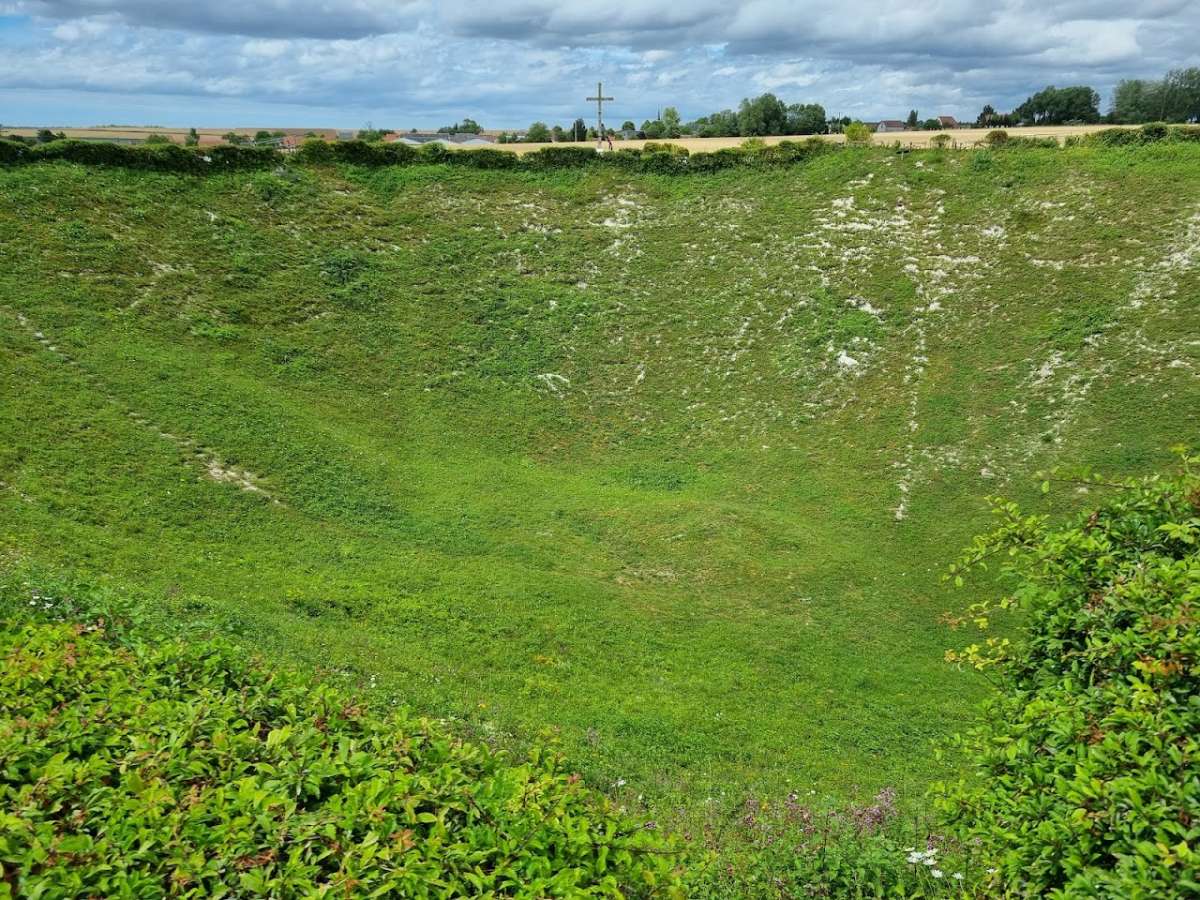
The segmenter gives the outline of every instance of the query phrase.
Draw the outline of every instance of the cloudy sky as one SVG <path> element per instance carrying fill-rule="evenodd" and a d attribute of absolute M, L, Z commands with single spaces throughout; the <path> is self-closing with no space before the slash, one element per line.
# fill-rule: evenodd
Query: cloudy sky
<path fill-rule="evenodd" d="M 1200 0 L 709 0 L 155 0 L 0 0 L 0 123 L 17 125 L 158 124 L 172 126 L 423 127 L 443 125 L 469 114 L 487 127 L 522 127 L 535 119 L 566 123 L 590 110 L 584 101 L 599 79 L 616 99 L 606 120 L 639 122 L 672 104 L 688 119 L 769 90 L 790 102 L 821 102 L 829 113 L 864 118 L 903 117 L 909 108 L 973 119 L 985 101 L 1007 110 L 1044 84 L 1092 84 L 1106 97 L 1121 77 L 1154 77 L 1173 67 L 1200 64 Z"/>

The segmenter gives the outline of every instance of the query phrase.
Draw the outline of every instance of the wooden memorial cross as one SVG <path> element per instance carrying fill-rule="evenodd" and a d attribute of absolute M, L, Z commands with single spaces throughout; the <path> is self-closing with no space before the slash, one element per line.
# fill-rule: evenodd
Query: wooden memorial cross
<path fill-rule="evenodd" d="M 592 97 L 586 98 L 587 102 L 597 102 L 597 132 L 598 136 L 604 134 L 603 115 L 603 102 L 612 102 L 614 98 L 603 94 L 602 82 L 598 82 L 596 96 Z"/>

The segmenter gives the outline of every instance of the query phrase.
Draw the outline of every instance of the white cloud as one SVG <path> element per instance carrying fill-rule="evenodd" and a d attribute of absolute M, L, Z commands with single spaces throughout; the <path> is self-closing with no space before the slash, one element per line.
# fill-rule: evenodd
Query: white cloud
<path fill-rule="evenodd" d="M 1121 77 L 1157 76 L 1170 67 L 1199 64 L 1200 3 L 1189 0 L 1012 0 L 992 5 L 970 0 L 861 0 L 850 9 L 843 0 L 494 0 L 209 0 L 203 3 L 156 0 L 0 0 L 0 12 L 23 17 L 0 29 L 0 43 L 22 62 L 0 71 L 7 120 L 26 109 L 32 122 L 102 121 L 142 116 L 147 96 L 174 97 L 165 107 L 184 124 L 199 110 L 260 109 L 262 120 L 283 124 L 279 113 L 303 125 L 359 125 L 361 115 L 393 127 L 445 124 L 467 114 L 495 127 L 523 125 L 536 118 L 564 122 L 589 112 L 585 100 L 599 79 L 615 98 L 610 116 L 639 121 L 672 104 L 687 118 L 737 104 L 742 97 L 771 90 L 790 102 L 822 102 L 832 114 L 900 117 L 911 108 L 972 118 L 984 102 L 1008 108 L 1046 84 L 1088 83 L 1105 92 Z"/>

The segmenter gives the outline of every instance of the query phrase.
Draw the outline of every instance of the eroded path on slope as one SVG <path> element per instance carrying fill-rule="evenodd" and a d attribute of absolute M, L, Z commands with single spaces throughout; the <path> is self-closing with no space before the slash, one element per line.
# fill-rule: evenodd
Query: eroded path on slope
<path fill-rule="evenodd" d="M 67 352 L 22 312 L 5 310 L 38 345 L 61 364 L 77 372 L 105 402 L 117 408 L 132 421 L 159 439 L 175 446 L 185 460 L 201 469 L 203 476 L 217 482 L 229 484 L 249 493 L 256 494 L 275 504 L 283 505 L 282 499 L 266 485 L 263 478 L 250 470 L 232 465 L 216 450 L 188 437 L 177 435 L 129 404 L 106 386 L 98 375 Z"/>

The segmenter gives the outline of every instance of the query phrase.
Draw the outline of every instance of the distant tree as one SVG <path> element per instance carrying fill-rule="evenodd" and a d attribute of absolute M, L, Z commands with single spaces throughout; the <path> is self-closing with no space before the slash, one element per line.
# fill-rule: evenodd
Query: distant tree
<path fill-rule="evenodd" d="M 1124 80 L 1118 83 L 1114 93 L 1110 114 L 1111 121 L 1123 124 L 1135 124 L 1155 121 L 1174 122 L 1200 121 L 1200 68 L 1192 68 L 1172 70 L 1161 80 Z"/>
<path fill-rule="evenodd" d="M 585 121 L 581 118 L 577 118 L 572 125 L 569 134 L 569 139 L 572 141 L 581 142 L 587 140 L 587 127 Z"/>
<path fill-rule="evenodd" d="M 930 118 L 925 120 L 921 124 L 921 129 L 935 131 L 944 129 L 938 118 Z"/>
<path fill-rule="evenodd" d="M 1161 82 L 1134 79 L 1120 81 L 1115 89 L 1110 112 L 1111 120 L 1119 124 L 1131 124 L 1149 122 L 1154 118 L 1154 112 L 1161 107 Z"/>
<path fill-rule="evenodd" d="M 482 132 L 482 127 L 473 119 L 468 117 L 459 122 L 453 124 L 437 128 L 437 133 L 445 133 L 449 134 L 460 133 L 478 134 Z"/>
<path fill-rule="evenodd" d="M 631 120 L 627 120 L 621 124 L 621 131 L 636 131 L 636 125 Z"/>
<path fill-rule="evenodd" d="M 199 146 L 199 135 L 194 127 L 189 129 L 187 136 L 185 138 L 185 146 Z"/>
<path fill-rule="evenodd" d="M 1164 91 L 1166 95 L 1163 99 L 1161 120 L 1173 122 L 1200 122 L 1200 67 L 1192 67 L 1184 69 L 1172 70 L 1164 79 Z"/>
<path fill-rule="evenodd" d="M 794 104 L 787 107 L 786 133 L 795 135 L 824 133 L 827 129 L 826 114 L 824 107 L 819 104 Z"/>
<path fill-rule="evenodd" d="M 239 133 L 231 131 L 224 134 L 222 138 L 227 144 L 236 145 L 242 145 L 248 143 L 249 139 L 245 136 Z"/>
<path fill-rule="evenodd" d="M 552 140 L 555 142 L 563 142 L 567 140 L 567 134 L 561 126 L 556 124 L 552 127 L 551 132 Z"/>
<path fill-rule="evenodd" d="M 739 107 L 738 116 L 738 128 L 740 136 L 759 136 L 784 134 L 787 126 L 787 108 L 773 93 L 766 93 L 753 99 L 744 99 Z"/>
<path fill-rule="evenodd" d="M 677 138 L 681 136 L 682 130 L 682 124 L 678 109 L 672 106 L 668 106 L 662 112 L 661 117 L 661 121 L 663 128 L 663 136 L 669 138 Z"/>
<path fill-rule="evenodd" d="M 1065 88 L 1047 87 L 1033 95 L 1013 111 L 1017 120 L 1026 125 L 1053 125 L 1071 122 L 1091 123 L 1100 122 L 1099 94 L 1089 86 L 1080 85 Z"/>
<path fill-rule="evenodd" d="M 915 130 L 918 126 L 919 120 L 919 115 L 918 110 L 911 108 L 905 121 L 906 126 L 911 130 Z"/>
<path fill-rule="evenodd" d="M 991 104 L 985 104 L 975 122 L 976 127 L 983 128 L 1000 128 L 1012 126 L 1018 124 L 1016 117 L 1011 113 L 999 113 Z"/>
<path fill-rule="evenodd" d="M 600 137 L 595 127 L 589 127 L 587 130 L 587 136 L 586 134 L 588 140 L 596 140 Z"/>
<path fill-rule="evenodd" d="M 159 145 L 164 144 L 169 144 L 173 143 L 167 135 L 159 133 L 154 133 L 149 135 L 148 135 L 145 141 L 146 144 L 155 144 Z"/>
<path fill-rule="evenodd" d="M 688 126 L 690 132 L 701 137 L 729 137 L 738 135 L 738 115 L 735 111 L 726 109 L 697 119 Z"/>
<path fill-rule="evenodd" d="M 387 129 L 361 129 L 356 135 L 357 139 L 368 142 L 377 142 L 382 141 L 388 135 L 395 132 Z"/>
<path fill-rule="evenodd" d="M 65 139 L 66 135 L 62 131 L 55 133 L 49 129 L 43 128 L 37 130 L 35 139 L 36 143 L 42 144 L 51 142 L 55 140 L 60 140 Z"/>
<path fill-rule="evenodd" d="M 665 126 L 659 119 L 654 120 L 648 120 L 644 121 L 640 130 L 639 134 L 649 139 L 662 139 L 665 135 Z"/>
<path fill-rule="evenodd" d="M 545 143 L 552 141 L 552 136 L 550 131 L 545 123 L 538 121 L 532 124 L 527 131 L 525 139 L 531 143 Z"/>

